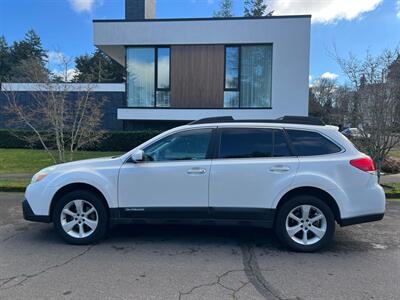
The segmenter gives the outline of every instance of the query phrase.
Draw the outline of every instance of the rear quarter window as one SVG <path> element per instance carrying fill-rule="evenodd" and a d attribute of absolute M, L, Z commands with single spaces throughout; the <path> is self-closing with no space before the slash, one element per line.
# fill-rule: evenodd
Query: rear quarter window
<path fill-rule="evenodd" d="M 310 156 L 331 154 L 340 152 L 341 148 L 331 141 L 319 133 L 310 131 L 298 130 L 286 130 L 292 145 L 294 149 L 295 154 L 299 156 Z"/>

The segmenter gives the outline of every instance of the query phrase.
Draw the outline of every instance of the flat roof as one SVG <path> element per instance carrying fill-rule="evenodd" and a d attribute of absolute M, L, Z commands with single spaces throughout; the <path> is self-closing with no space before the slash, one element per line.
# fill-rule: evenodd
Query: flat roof
<path fill-rule="evenodd" d="M 166 18 L 144 19 L 94 19 L 93 21 L 94 23 L 101 22 L 157 22 L 180 21 L 217 21 L 236 20 L 269 19 L 302 18 L 311 18 L 311 15 L 279 15 L 277 16 L 271 16 L 249 17 L 214 17 L 192 18 Z"/>

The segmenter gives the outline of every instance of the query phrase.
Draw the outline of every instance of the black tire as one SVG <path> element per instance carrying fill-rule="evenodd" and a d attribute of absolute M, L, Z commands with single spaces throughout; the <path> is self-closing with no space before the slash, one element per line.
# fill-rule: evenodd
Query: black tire
<path fill-rule="evenodd" d="M 275 221 L 275 232 L 279 240 L 289 249 L 300 252 L 313 252 L 321 249 L 327 246 L 333 239 L 335 231 L 335 221 L 333 213 L 327 204 L 326 204 L 320 199 L 314 196 L 308 195 L 300 195 L 292 198 L 286 202 L 279 208 Z M 318 242 L 308 245 L 304 245 L 292 239 L 286 229 L 286 219 L 291 211 L 301 205 L 312 205 L 321 211 L 325 217 L 326 223 L 326 230 L 324 235 Z M 303 228 L 301 230 L 300 235 L 304 234 Z M 314 236 L 313 232 L 310 232 L 311 236 Z"/>
<path fill-rule="evenodd" d="M 53 222 L 56 230 L 62 239 L 68 243 L 76 245 L 85 245 L 94 243 L 102 239 L 106 235 L 108 227 L 108 214 L 107 209 L 100 198 L 95 194 L 89 191 L 83 190 L 76 190 L 68 193 L 62 196 L 57 202 L 54 207 L 52 215 Z M 77 238 L 70 235 L 63 229 L 61 222 L 61 215 L 62 211 L 66 205 L 72 201 L 77 199 L 86 201 L 92 205 L 96 209 L 97 213 L 97 226 L 93 232 L 87 237 Z"/>

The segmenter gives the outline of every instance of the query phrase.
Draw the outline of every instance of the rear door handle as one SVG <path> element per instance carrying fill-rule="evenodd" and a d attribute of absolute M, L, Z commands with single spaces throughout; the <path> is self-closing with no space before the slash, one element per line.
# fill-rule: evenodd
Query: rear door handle
<path fill-rule="evenodd" d="M 274 166 L 269 169 L 270 172 L 273 173 L 279 173 L 277 174 L 285 173 L 290 171 L 290 167 L 289 166 L 277 165 L 279 166 Z"/>
<path fill-rule="evenodd" d="M 194 168 L 187 170 L 187 172 L 186 173 L 190 175 L 201 175 L 206 173 L 206 169 L 200 168 Z"/>

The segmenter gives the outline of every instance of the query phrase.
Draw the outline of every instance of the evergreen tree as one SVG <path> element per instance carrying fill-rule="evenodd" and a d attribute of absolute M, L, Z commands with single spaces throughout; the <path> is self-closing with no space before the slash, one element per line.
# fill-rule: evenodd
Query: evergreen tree
<path fill-rule="evenodd" d="M 11 51 L 4 36 L 0 36 L 0 82 L 3 82 L 7 80 L 10 74 L 11 66 Z"/>
<path fill-rule="evenodd" d="M 25 38 L 21 41 L 15 41 L 11 48 L 11 61 L 10 59 L 11 66 L 10 79 L 15 82 L 19 82 L 26 81 L 26 75 L 24 72 L 26 69 L 27 61 L 41 67 L 40 74 L 48 74 L 48 71 L 45 66 L 47 62 L 48 57 L 47 52 L 42 46 L 40 37 L 31 29 L 25 34 Z"/>
<path fill-rule="evenodd" d="M 24 40 L 20 41 L 14 41 L 11 51 L 12 51 L 13 60 L 17 63 L 23 60 L 28 59 L 37 59 L 44 67 L 48 59 L 47 52 L 42 46 L 40 37 L 34 32 L 31 28 L 25 35 Z"/>
<path fill-rule="evenodd" d="M 77 74 L 72 81 L 79 82 L 95 82 L 99 83 L 103 82 L 123 82 L 125 72 L 123 67 L 119 64 L 104 54 L 104 53 L 97 49 L 93 54 L 89 55 L 84 55 L 76 57 L 75 62 Z"/>
<path fill-rule="evenodd" d="M 216 17 L 225 17 L 225 18 L 229 17 L 233 17 L 233 1 L 231 0 L 220 0 L 219 6 L 219 10 L 218 11 L 214 11 L 213 16 Z"/>
<path fill-rule="evenodd" d="M 245 0 L 244 3 L 244 16 L 249 17 L 267 16 L 271 16 L 273 14 L 273 10 L 267 13 L 266 14 L 267 6 L 264 2 L 264 0 Z"/>

